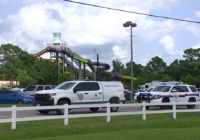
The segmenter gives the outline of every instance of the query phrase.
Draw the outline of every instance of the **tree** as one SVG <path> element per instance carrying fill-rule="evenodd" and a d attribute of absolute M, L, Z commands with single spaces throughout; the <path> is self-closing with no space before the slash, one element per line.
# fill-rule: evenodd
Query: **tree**
<path fill-rule="evenodd" d="M 112 72 L 122 72 L 122 71 L 124 68 L 124 64 L 121 64 L 123 63 L 119 60 L 117 59 L 112 61 L 113 68 Z"/>
<path fill-rule="evenodd" d="M 59 73 L 58 81 L 59 79 L 59 84 L 67 81 L 71 81 L 72 79 L 70 75 L 66 73 L 61 73 L 60 75 Z"/>
<path fill-rule="evenodd" d="M 134 81 L 134 89 L 137 89 L 138 85 L 143 85 L 145 83 L 145 79 L 141 77 L 137 77 L 137 80 Z"/>
<path fill-rule="evenodd" d="M 165 72 L 166 68 L 166 63 L 159 57 L 157 56 L 153 58 L 152 57 L 151 62 L 150 60 L 147 64 L 147 66 L 145 66 L 145 70 L 147 73 L 150 72 L 158 73 Z"/>
<path fill-rule="evenodd" d="M 172 62 L 174 63 L 172 63 L 168 66 L 167 66 L 166 70 L 166 74 L 167 74 L 173 79 L 175 79 L 175 81 L 179 81 L 183 72 L 181 71 L 182 69 L 182 67 L 181 67 L 178 59 L 177 59 Z"/>
<path fill-rule="evenodd" d="M 16 78 L 18 74 L 17 69 L 18 69 L 22 68 L 23 64 L 23 62 L 18 58 L 22 55 L 23 51 L 17 46 L 10 44 L 2 44 L 0 48 L 0 54 L 3 54 L 4 55 L 4 59 L 1 59 L 0 62 L 3 63 L 1 70 L 4 74 L 10 77 L 10 85 L 12 89 L 14 79 Z"/>
<path fill-rule="evenodd" d="M 142 64 L 136 64 L 134 61 L 133 63 L 133 71 L 134 77 L 143 77 L 144 75 L 144 66 L 140 65 Z M 127 62 L 129 63 L 126 63 L 126 68 L 123 73 L 123 74 L 127 75 L 131 75 L 131 62 Z"/>
<path fill-rule="evenodd" d="M 26 87 L 35 83 L 34 79 L 32 77 L 28 76 L 27 72 L 28 71 L 19 69 L 18 71 L 18 75 L 16 79 L 19 81 L 20 85 L 20 87 L 26 88 Z"/>
<path fill-rule="evenodd" d="M 184 55 L 183 56 L 187 62 L 188 61 L 189 63 L 193 63 L 196 62 L 199 57 L 200 57 L 200 53 L 198 52 L 200 52 L 200 48 L 196 49 L 190 48 L 191 49 L 187 49 L 184 51 Z"/>
<path fill-rule="evenodd" d="M 57 83 L 57 66 L 55 62 L 52 62 L 48 60 L 44 60 L 40 61 L 37 61 L 32 65 L 30 75 L 31 77 L 35 77 L 34 78 L 37 82 L 37 84 L 49 84 L 56 85 Z"/>
<path fill-rule="evenodd" d="M 173 79 L 169 76 L 166 74 L 162 75 L 162 78 L 159 80 L 164 81 L 173 81 Z"/>

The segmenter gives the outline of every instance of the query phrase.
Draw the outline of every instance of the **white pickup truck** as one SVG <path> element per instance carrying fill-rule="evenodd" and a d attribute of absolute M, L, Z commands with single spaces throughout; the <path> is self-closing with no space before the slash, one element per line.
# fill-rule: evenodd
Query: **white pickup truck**
<path fill-rule="evenodd" d="M 35 97 L 34 106 L 43 106 L 60 105 L 67 104 L 71 105 L 80 104 L 100 104 L 109 102 L 112 104 L 116 104 L 125 103 L 124 90 L 123 86 L 121 82 L 114 81 L 110 82 L 89 81 L 69 81 L 61 84 L 51 90 L 47 90 L 36 92 Z M 57 109 L 59 110 L 54 110 L 52 111 L 56 111 L 58 115 L 60 115 L 64 114 L 64 110 L 62 109 Z M 38 111 L 42 114 L 48 114 L 50 110 L 40 110 Z M 118 109 L 118 107 L 111 107 L 111 112 L 116 112 Z M 91 111 L 95 112 L 100 108 L 90 108 Z"/>

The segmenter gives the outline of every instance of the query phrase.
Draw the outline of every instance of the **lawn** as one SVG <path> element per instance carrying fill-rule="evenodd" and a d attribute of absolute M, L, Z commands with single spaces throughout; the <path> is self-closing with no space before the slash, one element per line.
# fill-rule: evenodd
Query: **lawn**
<path fill-rule="evenodd" d="M 69 125 L 67 126 L 64 125 L 64 119 L 54 120 L 39 121 L 21 122 L 17 122 L 17 130 L 11 130 L 11 123 L 6 123 L 0 124 L 0 140 L 61 140 L 65 139 L 70 140 L 114 140 L 112 139 L 119 140 L 125 139 L 124 140 L 130 139 L 137 140 L 176 140 L 199 140 L 200 138 L 199 131 L 200 133 L 200 118 L 199 113 L 177 113 L 177 118 L 175 121 L 172 117 L 172 114 L 155 114 L 147 115 L 147 120 L 145 121 L 142 120 L 142 115 L 116 116 L 111 116 L 111 122 L 109 123 L 106 122 L 106 117 L 80 118 L 73 119 L 69 119 Z"/>
<path fill-rule="evenodd" d="M 16 105 L 18 107 L 29 107 L 34 105 L 29 105 L 25 104 L 27 105 L 15 104 L 0 104 L 0 108 L 9 107 L 13 107 L 11 106 Z"/>

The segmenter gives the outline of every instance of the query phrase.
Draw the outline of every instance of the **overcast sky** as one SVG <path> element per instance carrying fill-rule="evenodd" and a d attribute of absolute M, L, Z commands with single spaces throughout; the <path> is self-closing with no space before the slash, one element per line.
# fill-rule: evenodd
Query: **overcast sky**
<path fill-rule="evenodd" d="M 133 60 L 138 64 L 146 65 L 153 57 L 158 56 L 164 60 L 168 65 L 176 59 L 182 59 L 183 51 L 190 48 L 200 48 L 200 24 L 177 21 L 151 17 L 109 10 L 71 3 L 60 0 L 0 0 L 0 44 L 4 44 L 11 43 L 19 46 L 24 50 L 32 54 L 37 53 L 47 47 L 47 43 L 50 42 L 53 37 L 53 32 L 58 32 L 62 33 L 62 37 L 66 42 L 68 47 L 73 51 L 80 55 L 84 58 L 94 60 L 94 48 L 99 55 L 101 63 L 102 61 L 111 65 L 112 60 L 117 59 L 121 60 L 124 65 L 131 60 L 130 43 L 130 28 L 123 28 L 123 22 L 130 21 L 137 23 L 137 27 L 133 29 Z M 183 19 L 189 20 L 200 21 L 200 0 L 116 0 L 75 0 L 82 2 L 109 7 L 137 12 Z M 49 52 L 42 57 L 49 58 Z"/>

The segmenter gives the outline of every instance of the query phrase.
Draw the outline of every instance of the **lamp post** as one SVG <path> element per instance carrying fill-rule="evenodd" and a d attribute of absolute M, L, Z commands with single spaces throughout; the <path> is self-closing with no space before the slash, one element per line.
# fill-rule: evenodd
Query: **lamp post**
<path fill-rule="evenodd" d="M 128 21 L 125 23 L 123 23 L 124 28 L 125 27 L 129 27 L 130 25 L 131 33 L 131 97 L 133 97 L 133 56 L 132 43 L 132 27 L 137 27 L 137 24 L 135 23 L 130 22 L 132 21 Z M 132 101 L 132 98 L 131 99 Z"/>
<path fill-rule="evenodd" d="M 94 67 L 94 81 L 96 81 L 95 70 L 95 64 Z M 95 53 L 96 49 L 94 49 L 94 63 L 95 61 Z"/>

